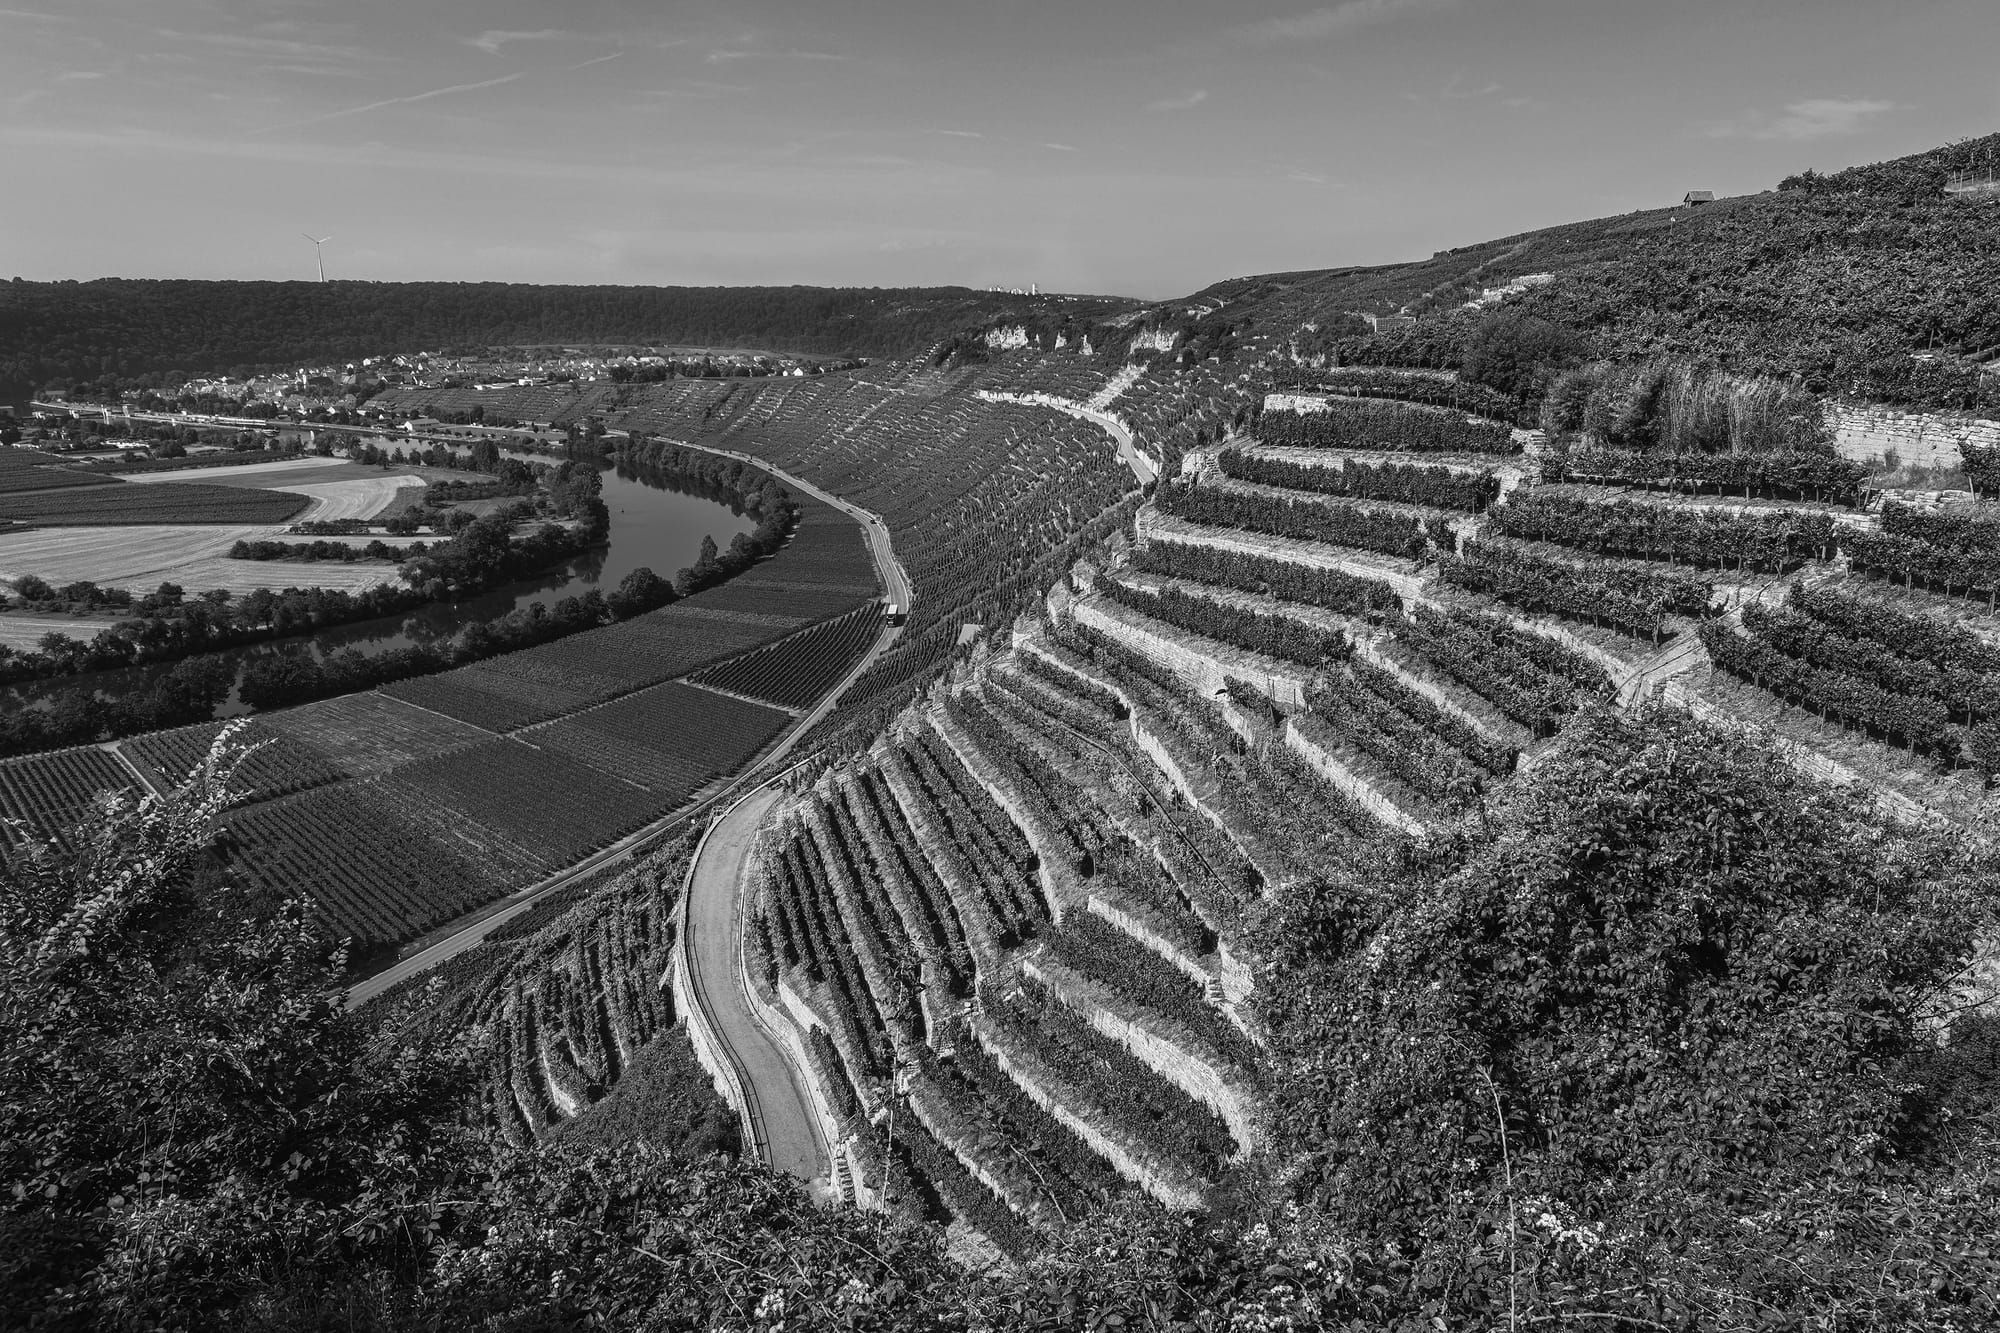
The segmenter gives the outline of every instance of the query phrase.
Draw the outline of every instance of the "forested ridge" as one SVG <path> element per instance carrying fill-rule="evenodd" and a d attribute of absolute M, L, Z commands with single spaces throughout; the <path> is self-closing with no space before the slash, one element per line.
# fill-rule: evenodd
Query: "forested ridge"
<path fill-rule="evenodd" d="M 0 383 L 39 389 L 47 384 L 169 372 L 212 372 L 241 367 L 287 367 L 438 348 L 560 343 L 682 344 L 885 357 L 914 356 L 965 327 L 1061 312 L 1086 320 L 1131 305 L 1115 298 L 1029 297 L 959 288 L 876 288 L 567 286 L 505 283 L 239 282 L 108 278 L 82 282 L 27 282 L 0 283 Z"/>

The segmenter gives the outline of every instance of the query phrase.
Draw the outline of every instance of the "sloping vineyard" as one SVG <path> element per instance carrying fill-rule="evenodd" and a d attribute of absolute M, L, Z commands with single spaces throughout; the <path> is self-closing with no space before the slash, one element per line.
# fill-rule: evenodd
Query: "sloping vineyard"
<path fill-rule="evenodd" d="M 1497 421 L 1474 418 L 1459 412 L 1393 402 L 1330 397 L 1319 400 L 1288 400 L 1289 406 L 1265 406 L 1253 431 L 1263 443 L 1311 448 L 1360 448 L 1422 453 L 1514 454 L 1521 451 L 1510 426 Z"/>
<path fill-rule="evenodd" d="M 690 675 L 690 681 L 767 701 L 780 707 L 796 708 L 811 704 L 836 683 L 875 639 L 881 624 L 881 610 L 871 604 L 765 648 Z"/>
<path fill-rule="evenodd" d="M 410 987 L 411 1005 L 394 1019 L 407 1032 L 478 1033 L 470 1098 L 472 1116 L 518 1144 L 557 1134 L 604 1142 L 640 1140 L 668 1148 L 736 1150 L 736 1124 L 701 1072 L 662 978 L 670 964 L 677 908 L 692 841 L 682 839 L 528 927 L 513 923 L 438 970 L 436 983 Z"/>
<path fill-rule="evenodd" d="M 796 794 L 766 838 L 751 928 L 754 981 L 774 1010 L 807 1015 L 813 1070 L 843 1130 L 839 1149 L 863 1185 L 903 1214 L 962 1223 L 1011 1255 L 1030 1253 L 1038 1235 L 1134 1191 L 1174 1207 L 1199 1205 L 1223 1187 L 1255 1138 L 1257 1046 L 1237 1007 L 1248 981 L 1227 950 L 1258 875 L 1226 835 L 1184 808 L 1174 783 L 1138 741 L 1123 690 L 1088 666 L 1059 666 L 1054 646 L 989 660 L 927 709 L 911 709 L 868 755 L 833 769 Z"/>
<path fill-rule="evenodd" d="M 762 382 L 686 381 L 635 389 L 609 423 L 635 432 L 737 450 L 768 460 L 883 516 L 919 595 L 900 640 L 850 690 L 843 713 L 851 735 L 868 735 L 913 696 L 923 680 L 949 659 L 965 622 L 999 623 L 1042 590 L 1087 544 L 1114 526 L 1133 481 L 1100 429 L 1052 410 L 981 402 L 982 371 L 887 367 L 833 377 Z M 882 441 L 894 440 L 896 464 L 883 466 Z"/>
<path fill-rule="evenodd" d="M 0 765 L 0 820 L 21 822 L 21 829 L 0 822 L 0 833 L 9 848 L 17 846 L 27 837 L 54 838 L 68 847 L 71 828 L 85 815 L 98 792 L 127 790 L 135 785 L 129 772 L 110 754 L 93 746 L 12 759 Z"/>

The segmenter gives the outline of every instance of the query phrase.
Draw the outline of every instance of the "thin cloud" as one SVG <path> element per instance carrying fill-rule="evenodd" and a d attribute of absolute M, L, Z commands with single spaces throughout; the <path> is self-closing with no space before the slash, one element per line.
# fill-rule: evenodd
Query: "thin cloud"
<path fill-rule="evenodd" d="M 1710 138 L 1746 138 L 1769 141 L 1804 141 L 1852 135 L 1861 132 L 1880 117 L 1901 108 L 1900 104 L 1888 100 L 1823 98 L 1805 100 L 1785 105 L 1779 112 L 1751 112 L 1734 120 L 1710 126 L 1707 133 Z"/>
<path fill-rule="evenodd" d="M 237 33 L 192 33 L 163 28 L 155 30 L 157 36 L 165 40 L 191 42 L 260 59 L 281 59 L 332 62 L 384 62 L 390 58 L 355 46 Z"/>
<path fill-rule="evenodd" d="M 1464 100 L 1475 100 L 1495 95 L 1505 90 L 1500 83 L 1491 81 L 1477 87 L 1469 86 L 1462 70 L 1452 77 L 1439 93 L 1440 99 L 1449 101 Z"/>
<path fill-rule="evenodd" d="M 983 133 L 970 131 L 946 129 L 940 129 L 932 132 L 943 136 L 968 139 L 982 139 L 986 137 Z"/>
<path fill-rule="evenodd" d="M 16 19 L 26 21 L 53 22 L 77 22 L 76 16 L 62 15 L 12 9 L 0 9 L 0 18 Z"/>
<path fill-rule="evenodd" d="M 741 49 L 717 49 L 709 52 L 705 58 L 707 63 L 718 64 L 751 59 L 776 59 L 810 61 L 844 61 L 849 58 L 843 54 L 815 51 L 782 51 L 764 52 Z"/>
<path fill-rule="evenodd" d="M 1302 14 L 1265 20 L 1242 27 L 1236 31 L 1242 40 L 1252 45 L 1271 46 L 1329 38 L 1352 30 L 1410 14 L 1452 7 L 1458 0 L 1348 0 L 1340 4 L 1319 8 Z"/>
<path fill-rule="evenodd" d="M 642 90 L 642 96 L 658 98 L 711 98 L 723 95 L 745 94 L 754 90 L 748 85 L 709 81 L 690 81 L 672 88 Z"/>
<path fill-rule="evenodd" d="M 283 125 L 268 127 L 251 133 L 262 134 L 285 129 L 294 129 L 359 115 L 394 106 L 418 103 L 442 97 L 466 93 L 509 84 L 525 77 L 522 71 L 492 79 L 437 88 L 413 94 L 380 100 L 363 105 L 339 110 Z"/>
<path fill-rule="evenodd" d="M 590 59 L 565 67 L 561 72 L 573 72 L 611 61 L 619 58 L 623 55 L 623 51 L 615 51 L 610 53 Z"/>
<path fill-rule="evenodd" d="M 1054 142 L 1045 142 L 1040 146 L 1055 151 L 1073 153 L 1083 151 L 1075 146 Z"/>
<path fill-rule="evenodd" d="M 1159 99 L 1145 104 L 1145 110 L 1152 112 L 1167 112 L 1192 109 L 1207 100 L 1209 93 L 1205 90 L 1196 90 L 1183 96 Z"/>
<path fill-rule="evenodd" d="M 464 39 L 465 43 L 492 55 L 498 55 L 504 46 L 512 43 L 545 41 L 563 38 L 568 35 L 561 30 L 543 29 L 539 30 L 487 30 L 475 37 Z"/>

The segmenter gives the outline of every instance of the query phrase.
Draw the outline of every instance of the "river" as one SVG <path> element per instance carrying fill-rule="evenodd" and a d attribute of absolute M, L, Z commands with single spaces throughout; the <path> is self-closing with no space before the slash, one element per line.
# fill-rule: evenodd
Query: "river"
<path fill-rule="evenodd" d="M 429 604 L 400 616 L 360 622 L 227 650 L 219 656 L 235 660 L 239 680 L 244 662 L 278 654 L 311 654 L 320 658 L 348 648 L 369 655 L 449 637 L 468 624 L 597 589 L 608 595 L 632 571 L 645 566 L 667 579 L 696 560 L 704 535 L 725 549 L 736 534 L 753 531 L 755 519 L 725 503 L 675 487 L 659 472 L 605 463 L 602 494 L 610 519 L 607 543 L 542 574 L 456 602 Z M 68 691 L 86 689 L 110 699 L 148 688 L 173 665 L 167 663 L 32 682 L 0 690 L 0 709 L 41 707 Z M 233 688 L 214 717 L 236 716 L 250 711 Z M 508 454 L 547 463 L 547 455 Z"/>

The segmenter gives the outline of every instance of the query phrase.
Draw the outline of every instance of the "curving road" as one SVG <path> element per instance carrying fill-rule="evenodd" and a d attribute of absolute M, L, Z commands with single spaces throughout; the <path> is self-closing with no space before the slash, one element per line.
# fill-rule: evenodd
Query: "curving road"
<path fill-rule="evenodd" d="M 784 794 L 768 781 L 729 809 L 709 830 L 690 869 L 680 945 L 688 986 L 743 1090 L 746 1137 L 756 1145 L 767 1165 L 808 1181 L 826 1180 L 830 1174 L 830 1152 L 803 1089 L 802 1072 L 794 1069 L 782 1046 L 757 1016 L 746 989 L 744 951 L 745 869 L 763 822 Z"/>
<path fill-rule="evenodd" d="M 688 874 L 678 948 L 690 998 L 701 1013 L 688 1017 L 707 1026 L 743 1094 L 746 1137 L 766 1164 L 811 1183 L 830 1180 L 830 1150 L 805 1090 L 805 1072 L 794 1067 L 777 1034 L 764 1027 L 745 987 L 743 877 L 760 828 L 782 795 L 780 762 L 833 708 L 843 693 L 901 636 L 902 627 L 886 625 L 868 650 L 812 710 L 797 720 L 774 747 L 751 764 L 736 779 L 692 809 L 679 811 L 518 895 L 409 958 L 349 989 L 348 1006 L 355 1009 L 401 980 L 435 966 L 482 942 L 491 931 L 529 908 L 537 899 L 583 875 L 641 854 L 664 833 L 730 801 L 700 841 Z M 710 448 L 706 451 L 744 459 L 856 519 L 861 524 L 887 599 L 907 611 L 915 590 L 895 555 L 882 518 L 750 455 Z"/>

